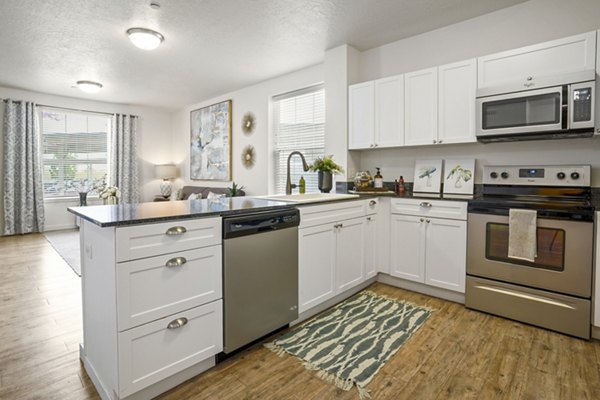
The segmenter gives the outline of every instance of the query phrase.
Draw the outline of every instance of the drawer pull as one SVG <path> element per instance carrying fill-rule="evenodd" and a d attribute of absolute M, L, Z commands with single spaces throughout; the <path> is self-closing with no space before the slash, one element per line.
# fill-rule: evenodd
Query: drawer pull
<path fill-rule="evenodd" d="M 421 202 L 420 205 L 420 207 L 432 207 L 432 204 L 429 202 Z"/>
<path fill-rule="evenodd" d="M 181 266 L 187 262 L 186 258 L 182 257 L 174 257 L 176 258 L 169 259 L 165 264 L 166 267 L 176 267 Z"/>
<path fill-rule="evenodd" d="M 186 228 L 182 226 L 175 226 L 177 227 L 172 227 L 168 229 L 165 233 L 170 236 L 176 236 L 181 235 L 187 232 Z"/>
<path fill-rule="evenodd" d="M 188 319 L 184 317 L 180 317 L 182 318 L 178 318 L 170 322 L 167 327 L 169 329 L 176 329 L 182 327 L 188 323 Z"/>
<path fill-rule="evenodd" d="M 369 206 L 373 207 L 378 203 L 374 200 L 370 200 L 369 205 Z"/>

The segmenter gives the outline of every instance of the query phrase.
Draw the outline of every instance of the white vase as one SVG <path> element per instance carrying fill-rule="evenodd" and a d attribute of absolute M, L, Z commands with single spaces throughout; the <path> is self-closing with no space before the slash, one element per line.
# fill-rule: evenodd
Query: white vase
<path fill-rule="evenodd" d="M 110 196 L 104 199 L 104 205 L 113 205 L 117 204 L 117 197 L 114 196 Z"/>

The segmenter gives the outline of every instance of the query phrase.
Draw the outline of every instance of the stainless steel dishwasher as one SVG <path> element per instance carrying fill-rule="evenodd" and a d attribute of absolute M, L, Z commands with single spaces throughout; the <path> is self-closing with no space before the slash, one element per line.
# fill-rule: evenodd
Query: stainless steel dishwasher
<path fill-rule="evenodd" d="M 298 318 L 298 228 L 300 217 L 297 209 L 286 209 L 277 211 L 248 214 L 240 216 L 223 218 L 224 314 L 224 353 L 228 354 L 279 328 Z"/>

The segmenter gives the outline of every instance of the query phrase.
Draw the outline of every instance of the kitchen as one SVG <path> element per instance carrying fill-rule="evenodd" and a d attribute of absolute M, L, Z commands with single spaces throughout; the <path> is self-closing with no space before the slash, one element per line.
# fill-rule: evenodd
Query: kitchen
<path fill-rule="evenodd" d="M 268 107 L 264 100 L 270 96 L 308 86 L 316 82 L 324 81 L 327 94 L 327 132 L 346 132 L 348 113 L 346 108 L 348 84 L 359 83 L 543 42 L 597 30 L 597 7 L 594 2 L 580 2 L 578 6 L 534 1 L 525 3 L 403 40 L 360 52 L 346 46 L 337 47 L 326 52 L 324 63 L 258 85 L 189 105 L 172 114 L 172 126 L 161 120 L 159 112 L 153 116 L 165 131 L 172 131 L 172 143 L 158 134 L 142 140 L 141 151 L 148 157 L 157 152 L 146 140 L 156 140 L 172 150 L 172 155 L 165 156 L 164 163 L 173 160 L 181 164 L 182 178 L 173 185 L 189 184 L 189 111 L 227 99 L 233 100 L 235 126 L 247 109 L 253 110 L 260 124 L 268 120 Z M 514 165 L 587 164 L 592 166 L 592 187 L 598 187 L 597 161 L 598 141 L 594 138 L 484 144 L 480 143 L 348 151 L 347 136 L 338 134 L 326 136 L 326 149 L 348 172 L 347 178 L 351 181 L 352 171 L 381 167 L 385 180 L 392 180 L 399 176 L 412 177 L 415 159 L 477 158 L 475 183 L 483 183 L 483 165 Z M 254 170 L 245 170 L 237 157 L 233 157 L 234 180 L 244 184 L 253 196 L 268 193 L 269 167 L 267 157 L 259 158 Z M 493 322 L 484 314 L 471 314 L 461 308 L 458 312 L 464 323 L 470 319 L 484 331 L 506 328 L 501 322 Z M 450 374 L 446 369 L 431 360 L 430 369 L 443 376 L 439 381 L 456 383 L 456 387 L 467 386 L 464 376 Z M 151 171 L 142 180 L 146 200 L 150 200 L 158 190 L 158 182 L 149 176 Z M 239 381 L 221 371 L 209 371 L 207 377 L 216 375 L 225 380 L 220 385 L 232 385 L 239 389 Z M 248 140 L 234 125 L 233 148 L 240 149 L 248 144 Z M 60 99 L 63 105 L 69 102 L 79 109 L 98 109 L 98 103 Z M 31 94 L 15 89 L 2 88 L 2 97 L 31 98 Z M 557 345 L 567 339 L 534 329 L 535 334 Z M 399 373 L 388 376 L 391 382 L 398 376 L 410 385 L 417 385 L 416 377 Z M 268 139 L 262 136 L 255 146 L 259 155 L 267 153 Z M 446 310 L 456 307 L 455 303 L 445 305 L 439 300 L 430 298 L 431 307 Z M 450 339 L 452 343 L 459 341 L 468 349 L 466 340 L 475 340 L 475 333 Z M 582 350 L 586 344 L 569 344 L 585 360 L 591 356 Z M 450 357 L 453 350 L 436 346 L 436 357 Z M 407 292 L 407 299 L 416 302 L 426 296 Z M 39 95 L 43 104 L 58 101 L 47 95 Z M 517 342 L 509 340 L 515 335 L 503 336 L 513 350 Z M 398 257 L 406 257 L 407 249 L 397 248 Z M 420 342 L 423 346 L 420 351 L 431 348 L 432 343 Z M 473 376 L 473 382 L 483 385 L 482 377 Z M 485 350 L 486 343 L 483 336 L 477 341 Z M 531 26 L 533 18 L 547 22 Z M 313 382 L 312 377 L 303 375 L 304 382 Z M 238 371 L 236 376 L 246 376 L 247 372 Z M 530 330 L 530 326 L 520 325 L 520 329 Z M 497 348 L 493 347 L 487 350 L 496 354 Z M 291 370 L 291 364 L 279 364 Z M 188 388 L 189 393 L 202 389 Z M 439 336 L 429 336 L 433 340 L 440 340 Z M 269 362 L 286 362 L 269 358 Z M 301 367 L 293 373 L 304 373 Z M 487 346 L 498 346 L 493 342 L 488 342 Z M 479 40 L 472 40 L 475 31 Z M 437 324 L 436 329 L 444 330 L 443 326 Z M 266 365 L 255 358 L 257 365 Z M 594 363 L 579 367 L 589 368 Z M 418 363 L 413 354 L 412 362 Z M 428 392 L 421 392 L 424 399 Z M 413 57 L 403 57 L 406 53 Z"/>

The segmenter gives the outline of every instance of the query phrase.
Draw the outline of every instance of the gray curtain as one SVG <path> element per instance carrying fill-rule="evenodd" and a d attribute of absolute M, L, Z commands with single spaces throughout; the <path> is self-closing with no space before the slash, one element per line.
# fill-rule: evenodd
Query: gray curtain
<path fill-rule="evenodd" d="M 3 203 L 4 211 L 4 235 L 10 235 L 44 231 L 44 214 L 39 125 L 37 107 L 34 103 L 6 100 L 3 124 L 3 163 L 4 199 Z"/>
<path fill-rule="evenodd" d="M 128 203 L 130 204 L 139 202 L 139 178 L 137 156 L 137 145 L 136 138 L 138 117 L 134 116 L 118 114 L 113 114 L 112 128 L 111 133 L 111 151 L 110 158 L 111 162 L 110 171 L 110 184 L 118 187 L 121 193 L 120 203 Z"/>

